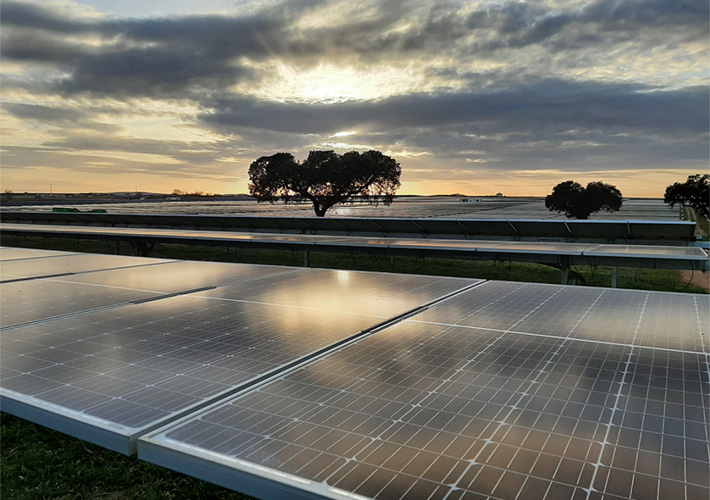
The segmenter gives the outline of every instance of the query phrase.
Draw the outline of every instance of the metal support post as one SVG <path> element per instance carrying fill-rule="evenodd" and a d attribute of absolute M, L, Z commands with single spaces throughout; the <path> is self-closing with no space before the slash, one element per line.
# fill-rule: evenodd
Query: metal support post
<path fill-rule="evenodd" d="M 305 251 L 304 254 L 304 267 L 310 267 L 310 251 Z"/>
<path fill-rule="evenodd" d="M 617 268 L 616 266 L 612 268 L 612 280 L 611 287 L 613 288 L 617 288 L 618 274 L 618 266 Z"/>
<path fill-rule="evenodd" d="M 562 256 L 561 261 L 561 284 L 565 285 L 569 284 L 569 271 L 570 273 L 569 257 L 565 256 Z"/>

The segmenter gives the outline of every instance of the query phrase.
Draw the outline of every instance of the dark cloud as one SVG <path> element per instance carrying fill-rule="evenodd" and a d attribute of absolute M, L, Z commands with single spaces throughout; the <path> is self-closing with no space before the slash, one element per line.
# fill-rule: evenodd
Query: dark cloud
<path fill-rule="evenodd" d="M 216 90 L 223 89 L 250 75 L 251 71 L 238 67 L 228 67 L 223 60 L 214 58 L 208 53 L 203 54 L 183 52 L 164 48 L 137 48 L 75 58 L 71 64 L 72 76 L 60 82 L 60 90 L 66 93 L 90 92 L 95 94 L 126 98 L 142 96 L 150 96 L 158 98 L 175 97 L 188 97 L 187 92 L 198 86 L 202 96 L 208 96 L 211 89 Z"/>
<path fill-rule="evenodd" d="M 412 94 L 391 97 L 383 100 L 334 104 L 282 103 L 244 99 L 216 102 L 214 112 L 201 116 L 205 122 L 220 127 L 249 127 L 288 132 L 327 133 L 365 125 L 383 128 L 418 127 L 437 127 L 455 124 L 468 124 L 474 129 L 489 130 L 493 128 L 531 132 L 546 126 L 561 130 L 576 127 L 591 129 L 613 126 L 626 129 L 675 133 L 698 132 L 707 130 L 708 93 L 701 88 L 654 92 L 641 86 L 594 83 L 578 83 L 556 80 L 542 80 L 534 84 L 481 92 L 469 92 L 432 94 Z"/>
<path fill-rule="evenodd" d="M 43 30 L 63 34 L 72 34 L 102 31 L 101 25 L 96 20 L 72 18 L 56 10 L 29 3 L 10 0 L 4 0 L 2 4 L 2 21 L 3 27 L 22 27 Z"/>
<path fill-rule="evenodd" d="M 48 106 L 36 104 L 14 103 L 10 102 L 2 104 L 2 110 L 22 120 L 38 122 L 44 125 L 50 125 L 67 130 L 81 130 L 95 132 L 101 132 L 107 134 L 112 134 L 120 131 L 124 128 L 114 124 L 97 121 L 94 110 L 70 108 Z"/>
<path fill-rule="evenodd" d="M 184 165 L 201 165 L 213 162 L 221 157 L 228 155 L 234 146 L 223 141 L 201 142 L 191 142 L 172 140 L 141 139 L 129 137 L 109 136 L 101 136 L 85 134 L 78 135 L 68 135 L 63 138 L 45 142 L 42 147 L 64 151 L 115 152 L 161 156 L 172 158 Z"/>
<path fill-rule="evenodd" d="M 86 44 L 68 41 L 51 33 L 32 30 L 21 30 L 10 28 L 3 28 L 0 44 L 1 53 L 3 58 L 12 60 L 58 64 L 67 63 L 79 56 L 91 53 L 95 50 Z"/>
<path fill-rule="evenodd" d="M 569 170 L 588 170 L 602 167 L 609 170 L 642 167 L 684 168 L 691 164 L 700 169 L 708 160 L 708 110 L 710 102 L 706 88 L 692 88 L 670 91 L 652 91 L 641 86 L 591 83 L 574 83 L 547 79 L 534 85 L 520 86 L 498 91 L 398 96 L 378 101 L 325 105 L 278 103 L 244 99 L 218 103 L 214 112 L 201 116 L 204 123 L 222 133 L 239 135 L 264 147 L 265 153 L 306 147 L 307 141 L 299 144 L 297 138 L 320 137 L 323 143 L 358 144 L 379 149 L 408 150 L 413 153 L 426 152 L 439 161 L 446 160 L 449 168 L 463 170 L 480 167 L 479 161 L 507 170 L 545 168 L 562 164 Z M 326 139 L 329 135 L 342 130 L 363 130 L 368 132 L 340 138 Z M 284 135 L 265 141 L 260 140 L 261 132 L 273 135 L 275 131 Z"/>
<path fill-rule="evenodd" d="M 60 108 L 34 104 L 14 103 L 6 103 L 1 107 L 6 111 L 19 118 L 42 121 L 43 122 L 76 122 L 85 118 L 87 114 L 81 110 Z"/>

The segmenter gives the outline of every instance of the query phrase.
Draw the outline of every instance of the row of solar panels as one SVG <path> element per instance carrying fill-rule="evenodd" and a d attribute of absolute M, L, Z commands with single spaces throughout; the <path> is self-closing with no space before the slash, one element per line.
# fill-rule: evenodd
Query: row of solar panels
<path fill-rule="evenodd" d="M 130 228 L 117 228 L 1 223 L 0 233 L 8 235 L 33 235 L 37 236 L 119 241 L 128 241 L 135 245 L 145 248 L 154 243 L 166 243 L 196 245 L 217 245 L 241 248 L 282 249 L 310 252 L 354 252 L 387 255 L 546 263 L 557 266 L 579 265 L 632 267 L 695 270 L 704 272 L 710 270 L 710 261 L 706 252 L 702 248 L 686 246 L 630 245 L 583 243 L 539 242 L 405 238 L 389 238 L 268 233 L 244 233 L 228 231 L 213 231 Z"/>
<path fill-rule="evenodd" d="M 132 214 L 3 212 L 2 221 L 10 223 L 23 223 L 136 227 L 151 227 L 185 229 L 209 229 L 239 231 L 255 231 L 308 234 L 333 234 L 426 237 L 483 238 L 520 240 L 557 239 L 571 241 L 587 241 L 612 243 L 661 242 L 665 244 L 692 244 L 695 240 L 695 223 L 680 221 L 615 221 L 581 220 L 438 219 L 426 218 L 276 217 L 217 215 L 154 215 Z"/>
<path fill-rule="evenodd" d="M 708 297 L 696 295 L 280 267 L 178 261 L 1 248 L 0 394 L 2 409 L 124 453 L 138 452 L 138 457 L 262 498 L 397 499 L 542 498 L 707 498 L 710 494 L 710 344 L 707 339 Z"/>

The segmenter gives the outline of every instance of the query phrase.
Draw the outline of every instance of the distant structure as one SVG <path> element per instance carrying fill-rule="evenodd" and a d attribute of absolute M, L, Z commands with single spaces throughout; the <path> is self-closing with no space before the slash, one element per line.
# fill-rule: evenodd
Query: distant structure
<path fill-rule="evenodd" d="M 499 197 L 504 197 L 503 193 L 499 193 L 501 192 L 498 193 L 494 196 Z"/>

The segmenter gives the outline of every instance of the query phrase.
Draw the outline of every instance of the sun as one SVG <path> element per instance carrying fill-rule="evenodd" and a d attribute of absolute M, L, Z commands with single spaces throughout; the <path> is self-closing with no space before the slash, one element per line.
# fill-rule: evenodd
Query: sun
<path fill-rule="evenodd" d="M 424 80 L 417 70 L 411 67 L 373 66 L 364 67 L 350 66 L 341 66 L 331 63 L 322 63 L 306 69 L 280 63 L 258 68 L 265 75 L 260 86 L 256 88 L 239 88 L 238 90 L 265 99 L 286 102 L 325 103 L 325 104 L 349 101 L 377 100 L 393 95 L 414 91 L 421 89 Z"/>

